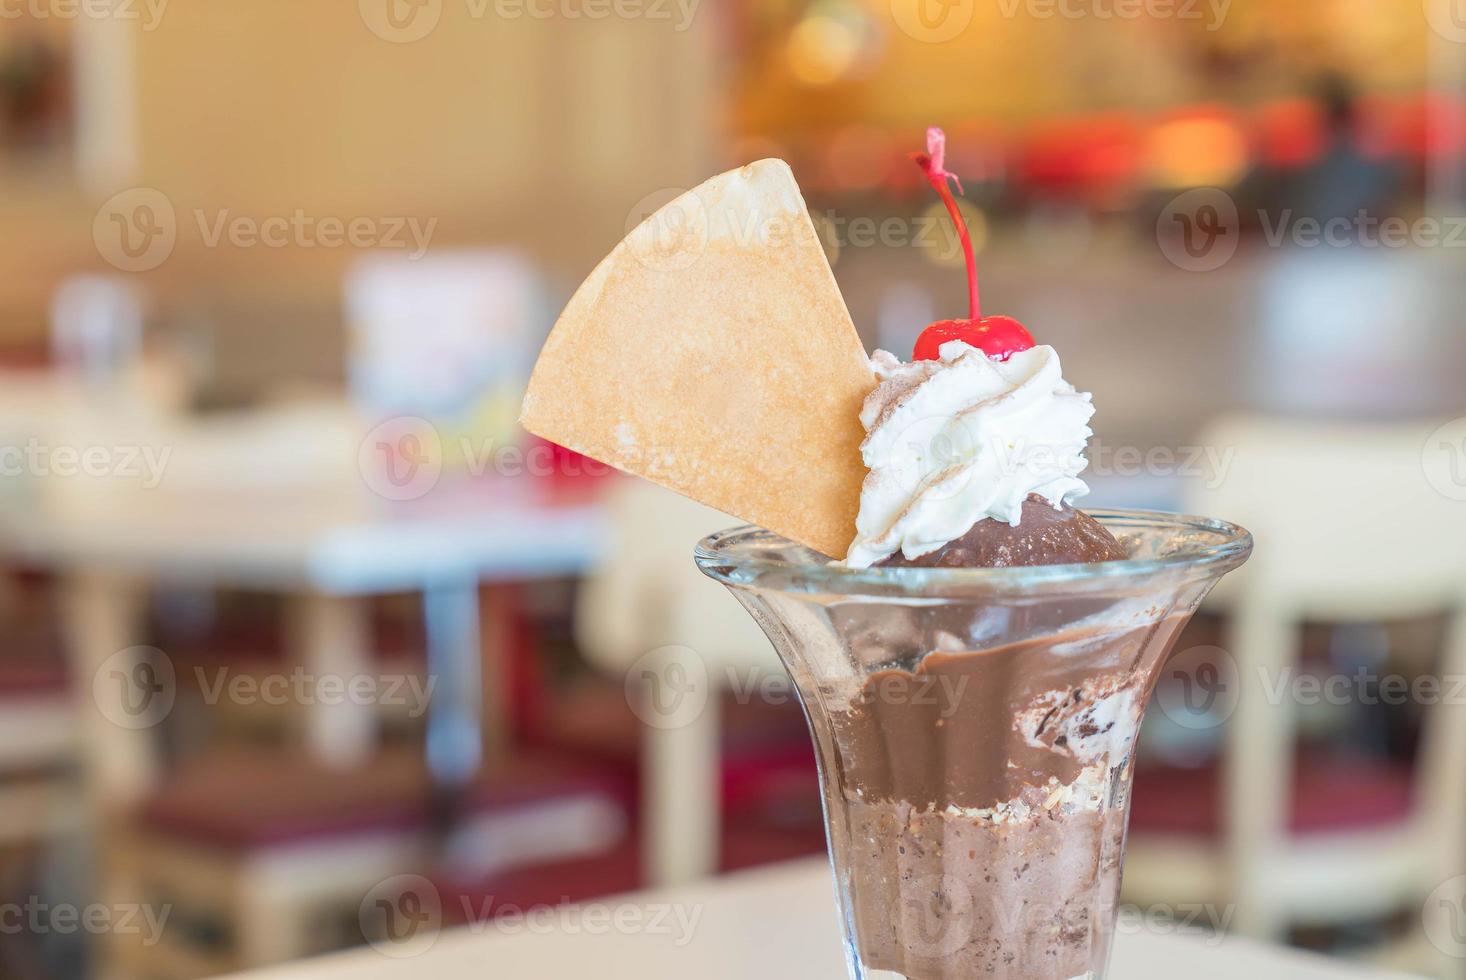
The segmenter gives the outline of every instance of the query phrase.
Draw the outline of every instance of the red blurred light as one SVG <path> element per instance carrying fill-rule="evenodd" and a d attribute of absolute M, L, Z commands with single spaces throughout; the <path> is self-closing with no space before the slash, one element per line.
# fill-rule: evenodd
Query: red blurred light
<path fill-rule="evenodd" d="M 1256 134 L 1259 157 L 1269 166 L 1281 168 L 1300 168 L 1315 162 L 1327 148 L 1328 138 L 1321 109 L 1315 102 L 1301 97 L 1273 101 L 1262 106 L 1256 117 Z"/>

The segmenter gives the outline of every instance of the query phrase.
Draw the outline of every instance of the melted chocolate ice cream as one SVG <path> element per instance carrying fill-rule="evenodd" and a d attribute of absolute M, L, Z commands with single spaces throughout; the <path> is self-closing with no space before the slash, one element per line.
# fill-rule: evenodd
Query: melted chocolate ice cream
<path fill-rule="evenodd" d="M 914 559 L 907 559 L 898 551 L 875 567 L 1007 567 L 1099 562 L 1123 560 L 1128 556 L 1123 547 L 1103 525 L 1085 513 L 1067 506 L 1058 509 L 1039 495 L 1030 495 L 1024 502 L 1019 524 L 1015 527 L 991 518 L 980 520 L 965 534 L 940 548 Z"/>
<path fill-rule="evenodd" d="M 864 964 L 914 980 L 1067 980 L 1090 975 L 1107 960 L 1125 826 L 1124 790 L 1133 738 L 1159 661 L 1186 617 L 1174 616 L 1137 628 L 1059 629 L 997 646 L 962 648 L 975 608 L 958 604 L 931 612 L 954 647 L 923 650 L 916 658 L 870 674 L 845 710 L 830 713 L 843 773 L 841 842 Z M 879 567 L 1006 567 L 1118 561 L 1128 554 L 1106 527 L 1081 511 L 1029 495 L 1016 527 L 988 517 L 953 542 L 911 561 L 896 552 Z"/>

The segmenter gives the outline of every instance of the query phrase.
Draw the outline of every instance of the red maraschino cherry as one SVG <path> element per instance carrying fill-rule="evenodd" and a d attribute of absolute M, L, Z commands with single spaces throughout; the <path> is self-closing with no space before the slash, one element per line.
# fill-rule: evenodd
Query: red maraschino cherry
<path fill-rule="evenodd" d="M 913 360 L 937 360 L 941 344 L 958 339 L 983 351 L 991 358 L 1004 361 L 1012 354 L 1036 346 L 1033 337 L 1018 321 L 1006 316 L 982 316 L 974 252 L 967 226 L 948 185 L 949 178 L 962 193 L 961 180 L 944 168 L 945 134 L 940 128 L 932 127 L 927 130 L 927 152 L 910 154 L 941 198 L 956 228 L 964 252 L 969 288 L 969 318 L 960 320 L 941 320 L 928 325 L 918 337 L 913 352 Z"/>

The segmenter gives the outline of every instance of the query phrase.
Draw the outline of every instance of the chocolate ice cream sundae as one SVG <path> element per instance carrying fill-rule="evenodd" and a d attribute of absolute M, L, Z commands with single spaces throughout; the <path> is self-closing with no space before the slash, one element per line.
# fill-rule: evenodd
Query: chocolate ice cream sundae
<path fill-rule="evenodd" d="M 887 653 L 906 654 L 868 675 L 846 705 L 825 698 L 842 776 L 832 808 L 843 813 L 836 851 L 850 886 L 850 915 L 862 965 L 918 980 L 977 977 L 1011 980 L 1094 976 L 1106 963 L 1125 832 L 1125 809 L 1114 788 L 1127 785 L 1130 749 L 1159 659 L 1185 617 L 1152 616 L 1139 625 L 1078 621 L 1055 629 L 1012 606 L 996 642 L 972 642 L 974 609 L 965 603 L 933 611 L 925 631 L 940 645 L 903 651 L 884 633 Z M 967 251 L 971 309 L 967 319 L 929 325 L 908 364 L 881 350 L 871 360 L 879 384 L 864 404 L 862 456 L 868 470 L 848 566 L 885 568 L 1003 568 L 1122 561 L 1128 552 L 1106 527 L 1069 503 L 1082 494 L 1091 399 L 1063 380 L 1058 356 L 1011 319 L 980 316 L 975 266 L 960 212 L 953 206 L 938 132 L 918 161 L 948 206 Z"/>
<path fill-rule="evenodd" d="M 898 976 L 916 980 L 1101 980 L 1106 970 L 1122 861 L 1133 743 L 1159 666 L 1181 626 L 1217 578 L 1245 560 L 1251 541 L 1242 529 L 1216 521 L 1135 512 L 1083 513 L 1072 506 L 1083 494 L 1092 399 L 1065 380 L 1058 354 L 1010 317 L 982 315 L 973 251 L 945 169 L 943 135 L 931 129 L 926 152 L 913 155 L 955 221 L 968 263 L 969 316 L 926 326 L 908 363 L 883 350 L 865 357 L 787 165 L 770 159 L 713 178 L 664 208 L 691 231 L 666 255 L 657 214 L 633 232 L 581 286 L 545 344 L 524 402 L 524 424 L 538 434 L 756 524 L 709 537 L 696 550 L 700 569 L 735 592 L 768 634 L 796 683 L 819 755 L 829 842 L 853 980 Z"/>

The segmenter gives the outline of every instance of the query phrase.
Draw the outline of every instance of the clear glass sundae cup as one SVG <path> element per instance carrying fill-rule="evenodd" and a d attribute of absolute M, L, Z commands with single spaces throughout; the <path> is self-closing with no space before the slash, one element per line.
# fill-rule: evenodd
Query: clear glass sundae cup
<path fill-rule="evenodd" d="M 1129 561 L 1013 568 L 922 568 L 850 569 L 761 529 L 744 527 L 709 536 L 695 550 L 700 570 L 728 587 L 767 632 L 794 681 L 817 749 L 829 846 L 851 978 L 1064 980 L 1105 977 L 1119 892 L 1136 735 L 1158 671 L 1181 628 L 1219 577 L 1245 561 L 1252 546 L 1248 532 L 1224 522 L 1159 513 L 1091 511 L 1126 546 Z"/>

